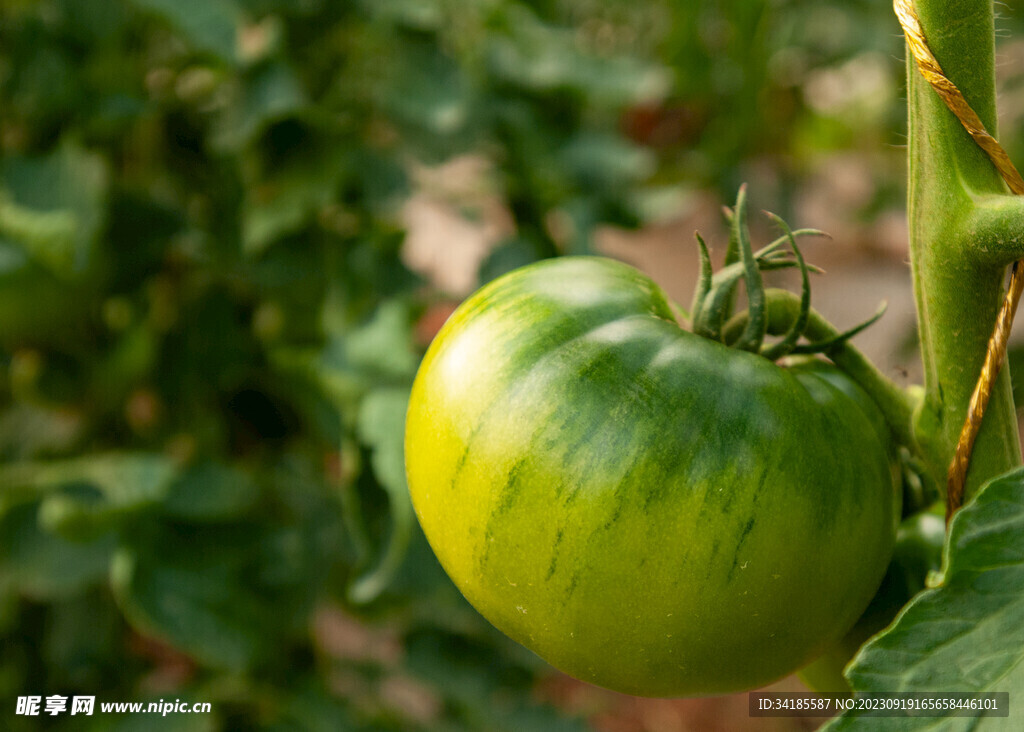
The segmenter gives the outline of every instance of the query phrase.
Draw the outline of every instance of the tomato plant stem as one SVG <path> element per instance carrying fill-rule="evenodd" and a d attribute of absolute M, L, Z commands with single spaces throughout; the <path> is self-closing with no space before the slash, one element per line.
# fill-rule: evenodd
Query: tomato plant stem
<path fill-rule="evenodd" d="M 827 356 L 870 395 L 878 405 L 899 443 L 908 446 L 913 446 L 912 417 L 916 403 L 911 394 L 899 387 L 883 375 L 873 363 L 847 341 L 842 341 L 835 348 L 825 352 Z M 814 340 L 822 340 L 835 337 L 839 334 L 831 325 L 812 310 L 805 334 Z"/>
<path fill-rule="evenodd" d="M 925 377 L 925 398 L 914 428 L 917 444 L 938 484 L 945 484 L 945 474 L 951 460 L 1002 297 L 1005 266 L 1020 254 L 1007 244 L 1021 225 L 1021 216 L 1006 215 L 1006 209 L 1021 211 L 1020 204 L 1009 204 L 1005 186 L 994 166 L 919 72 L 908 53 L 909 161 L 908 210 L 911 258 Z M 927 42 L 949 79 L 956 84 L 989 131 L 996 134 L 994 66 L 994 20 L 992 0 L 917 0 L 916 8 Z M 966 493 L 969 497 L 983 482 L 1021 463 L 1021 456 L 1008 370 L 1002 369 L 973 452 Z"/>

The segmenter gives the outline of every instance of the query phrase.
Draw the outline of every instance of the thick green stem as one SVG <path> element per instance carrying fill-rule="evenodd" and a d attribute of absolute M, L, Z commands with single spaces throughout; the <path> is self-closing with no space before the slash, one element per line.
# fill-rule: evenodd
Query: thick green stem
<path fill-rule="evenodd" d="M 1002 250 L 997 257 L 988 253 L 1000 246 L 1003 250 L 1022 229 L 1018 220 L 1015 231 L 993 232 L 993 201 L 1006 196 L 1006 189 L 994 167 L 919 72 L 908 52 L 909 156 L 909 197 L 910 249 L 925 375 L 925 400 L 915 427 L 919 446 L 939 484 L 943 483 L 979 372 L 1003 291 L 1005 264 L 1017 255 Z M 917 11 L 929 45 L 949 79 L 957 85 L 991 134 L 996 135 L 994 68 L 994 25 L 992 0 L 916 0 Z M 1020 464 L 1021 458 L 1008 370 L 1003 367 L 973 452 L 967 483 L 968 498 L 986 480 Z"/>

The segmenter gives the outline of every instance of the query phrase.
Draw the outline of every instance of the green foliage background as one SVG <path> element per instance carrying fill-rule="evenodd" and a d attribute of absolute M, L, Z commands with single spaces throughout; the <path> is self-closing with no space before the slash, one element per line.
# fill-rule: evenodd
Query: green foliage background
<path fill-rule="evenodd" d="M 489 183 L 511 213 L 515 231 L 483 262 L 480 281 L 537 258 L 588 251 L 597 226 L 635 227 L 664 215 L 678 193 L 711 187 L 729 197 L 750 170 L 769 161 L 782 214 L 814 155 L 833 150 L 897 150 L 904 111 L 897 99 L 854 99 L 855 108 L 817 105 L 806 82 L 822 69 L 849 76 L 880 55 L 888 64 L 888 88 L 899 90 L 901 42 L 887 6 L 860 1 L 754 0 L 745 3 L 593 0 L 8 0 L 0 9 L 0 713 L 11 729 L 129 729 L 133 720 L 111 716 L 16 719 L 14 699 L 28 694 L 96 695 L 99 701 L 173 699 L 212 701 L 212 716 L 163 718 L 160 729 L 586 729 L 587 722 L 539 702 L 531 691 L 548 667 L 495 632 L 468 607 L 442 573 L 415 526 L 404 483 L 402 432 L 406 395 L 425 343 L 416 325 L 444 296 L 403 265 L 401 208 L 416 188 L 412 169 L 472 153 L 490 161 Z M 899 164 L 878 170 L 878 195 L 902 199 Z M 330 629 L 354 623 L 363 646 L 332 647 Z"/>

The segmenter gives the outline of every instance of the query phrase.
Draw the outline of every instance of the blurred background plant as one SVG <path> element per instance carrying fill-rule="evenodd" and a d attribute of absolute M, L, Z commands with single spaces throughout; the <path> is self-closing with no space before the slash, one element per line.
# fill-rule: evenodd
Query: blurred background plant
<path fill-rule="evenodd" d="M 679 702 L 640 701 L 602 692 L 561 677 L 483 622 L 450 585 L 415 526 L 404 483 L 402 437 L 406 396 L 421 353 L 457 300 L 479 284 L 523 263 L 565 253 L 609 252 L 650 268 L 683 303 L 697 258 L 688 241 L 696 222 L 715 230 L 719 207 L 744 179 L 752 182 L 756 204 L 835 235 L 841 259 L 880 262 L 904 288 L 902 42 L 887 5 L 867 1 L 475 0 L 7 0 L 0 8 L 0 710 L 7 729 L 137 729 L 133 717 L 15 717 L 15 698 L 24 695 L 96 695 L 99 701 L 177 699 L 213 702 L 213 715 L 149 720 L 146 729 L 563 730 L 792 729 L 794 720 L 749 720 L 744 699 Z M 1024 150 L 1024 63 L 1001 67 L 1005 141 L 1018 160 Z M 912 362 L 912 309 L 879 350 Z M 1007 17 L 1004 58 L 1024 59 L 1017 18 Z"/>

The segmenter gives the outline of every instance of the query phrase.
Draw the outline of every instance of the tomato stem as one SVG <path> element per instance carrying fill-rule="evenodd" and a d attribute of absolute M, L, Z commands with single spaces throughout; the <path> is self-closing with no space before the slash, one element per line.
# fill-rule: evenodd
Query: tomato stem
<path fill-rule="evenodd" d="M 800 308 L 799 313 L 781 340 L 772 346 L 762 347 L 761 355 L 770 360 L 775 360 L 791 352 L 796 346 L 799 339 L 804 333 L 807 327 L 810 314 L 810 308 L 811 294 L 808 268 L 803 256 L 796 242 L 796 238 L 785 222 L 779 217 L 773 214 L 768 215 L 782 228 L 789 240 L 790 246 L 799 265 L 801 276 L 801 285 Z"/>
<path fill-rule="evenodd" d="M 849 342 L 848 340 L 880 317 L 881 311 L 864 323 L 848 331 L 841 332 L 813 308 L 809 308 L 803 334 L 810 342 L 810 347 L 800 351 L 821 353 L 832 361 L 872 397 L 884 415 L 896 441 L 916 454 L 920 451 L 914 429 L 914 416 L 919 407 L 919 400 L 913 393 L 901 388 L 885 376 L 874 364 Z M 765 291 L 767 330 L 769 335 L 785 335 L 802 316 L 803 306 L 802 298 L 787 290 L 769 289 Z M 748 317 L 745 311 L 733 317 L 725 328 L 726 337 L 744 328 Z"/>
<path fill-rule="evenodd" d="M 734 215 L 732 219 L 732 235 L 730 239 L 738 241 L 741 260 L 743 266 L 749 317 L 744 330 L 732 347 L 759 353 L 766 333 L 764 285 L 758 262 L 754 254 L 746 222 L 746 185 L 740 188 Z"/>
<path fill-rule="evenodd" d="M 918 70 L 912 55 L 908 53 L 909 165 L 908 210 L 910 245 L 925 381 L 925 400 L 916 417 L 915 432 L 932 474 L 942 485 L 963 423 L 1002 298 L 1006 264 L 1020 254 L 1006 252 L 1022 229 L 1022 204 L 1006 201 L 1006 188 L 995 167 Z M 915 7 L 930 49 L 941 64 L 945 75 L 959 88 L 988 131 L 996 133 L 993 0 L 916 0 Z M 1021 456 L 1008 369 L 1004 368 L 998 379 L 973 452 L 966 488 L 967 499 L 987 480 L 1020 464 Z"/>
<path fill-rule="evenodd" d="M 713 280 L 713 269 L 708 248 L 699 232 L 695 232 L 695 237 L 699 247 L 701 266 L 700 280 L 696 289 L 691 309 L 693 333 L 706 337 L 710 334 L 706 330 L 703 315 L 704 303 L 711 289 Z"/>
<path fill-rule="evenodd" d="M 829 236 L 823 232 L 815 229 L 790 230 L 782 219 L 770 213 L 766 214 L 783 229 L 784 234 L 754 253 L 746 223 L 746 185 L 740 187 L 735 208 L 724 208 L 730 228 L 730 239 L 724 267 L 714 274 L 708 247 L 699 232 L 695 232 L 700 258 L 701 272 L 692 303 L 691 328 L 695 334 L 744 350 L 762 353 L 765 333 L 764 314 L 764 289 L 761 272 L 794 267 L 800 269 L 803 287 L 802 300 L 810 301 L 809 272 L 822 272 L 819 268 L 807 263 L 796 245 L 796 238 L 800 236 Z M 749 317 L 743 321 L 743 329 L 725 335 L 724 329 L 734 309 L 738 284 L 742 277 L 746 285 Z M 771 346 L 767 356 L 773 360 L 784 355 L 783 351 L 792 346 L 802 334 L 802 318 L 793 323 L 794 333 L 782 343 Z"/>

